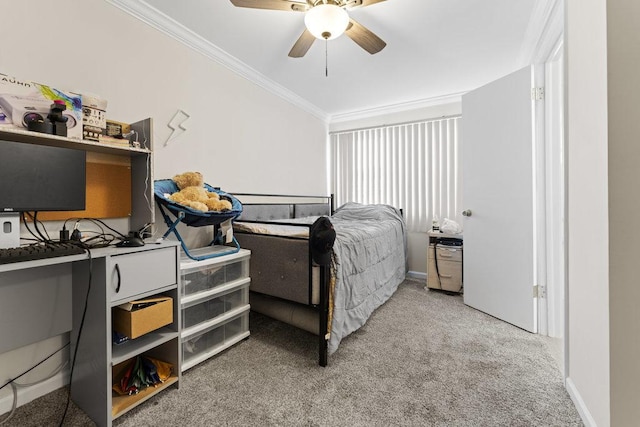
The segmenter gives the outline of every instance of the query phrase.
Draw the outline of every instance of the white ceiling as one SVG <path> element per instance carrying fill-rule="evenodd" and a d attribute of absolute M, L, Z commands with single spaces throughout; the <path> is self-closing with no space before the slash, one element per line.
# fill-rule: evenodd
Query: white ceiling
<path fill-rule="evenodd" d="M 351 17 L 375 33 L 388 44 L 381 52 L 371 56 L 345 35 L 328 42 L 328 77 L 325 76 L 325 42 L 317 40 L 303 58 L 289 58 L 287 54 L 304 29 L 304 13 L 234 7 L 229 0 L 137 0 L 133 1 L 107 0 L 172 35 L 213 56 L 222 63 L 326 119 L 372 111 L 391 106 L 417 106 L 437 100 L 445 100 L 488 83 L 529 63 L 532 49 L 544 26 L 545 13 L 540 12 L 553 0 L 388 0 L 366 7 L 349 10 Z"/>

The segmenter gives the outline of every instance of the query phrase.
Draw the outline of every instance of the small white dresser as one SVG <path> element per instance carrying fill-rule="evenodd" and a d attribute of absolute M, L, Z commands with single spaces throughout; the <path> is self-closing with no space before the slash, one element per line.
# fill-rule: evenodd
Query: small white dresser
<path fill-rule="evenodd" d="M 180 263 L 181 285 L 181 301 L 180 299 L 182 361 L 181 370 L 184 371 L 224 350 L 249 336 L 249 290 L 250 280 L 249 273 L 250 251 L 241 248 L 237 253 L 196 261 L 183 255 Z"/>

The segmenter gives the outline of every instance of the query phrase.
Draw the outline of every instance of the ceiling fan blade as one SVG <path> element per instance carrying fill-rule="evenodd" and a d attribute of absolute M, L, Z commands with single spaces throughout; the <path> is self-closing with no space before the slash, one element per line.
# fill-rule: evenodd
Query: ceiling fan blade
<path fill-rule="evenodd" d="M 344 5 L 345 6 L 350 9 L 353 8 L 364 7 L 378 3 L 387 0 L 345 0 Z"/>
<path fill-rule="evenodd" d="M 303 57 L 307 52 L 315 40 L 316 39 L 306 28 L 299 38 L 293 46 L 288 55 L 289 57 L 296 58 Z"/>
<path fill-rule="evenodd" d="M 351 18 L 350 23 L 345 32 L 345 34 L 365 50 L 371 54 L 374 54 L 380 51 L 386 46 L 385 42 L 372 32 Z"/>
<path fill-rule="evenodd" d="M 230 0 L 232 4 L 238 7 L 274 10 L 295 11 L 303 12 L 310 8 L 306 2 L 300 2 L 285 0 Z"/>

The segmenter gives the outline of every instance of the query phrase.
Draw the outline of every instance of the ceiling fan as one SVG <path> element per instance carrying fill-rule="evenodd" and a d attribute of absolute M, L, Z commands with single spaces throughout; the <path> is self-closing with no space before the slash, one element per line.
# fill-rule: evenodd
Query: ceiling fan
<path fill-rule="evenodd" d="M 288 56 L 296 58 L 304 56 L 316 39 L 329 40 L 336 38 L 344 33 L 361 47 L 372 55 L 379 52 L 386 46 L 385 42 L 372 32 L 348 16 L 347 9 L 369 6 L 386 0 L 301 0 L 297 1 L 291 0 L 231 0 L 232 4 L 238 7 L 290 11 L 305 13 L 305 30 L 293 46 Z"/>

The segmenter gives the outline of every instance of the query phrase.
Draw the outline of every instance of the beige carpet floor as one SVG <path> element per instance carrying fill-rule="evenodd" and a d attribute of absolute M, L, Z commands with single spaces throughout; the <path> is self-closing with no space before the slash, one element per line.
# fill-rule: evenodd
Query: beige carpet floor
<path fill-rule="evenodd" d="M 344 340 L 325 368 L 317 366 L 317 337 L 259 314 L 251 314 L 251 337 L 185 373 L 179 389 L 171 388 L 114 421 L 114 425 L 124 427 L 159 426 L 577 426 L 583 425 L 565 389 L 553 353 L 553 343 L 547 338 L 531 334 L 464 305 L 461 297 L 424 289 L 422 281 L 406 280 L 390 300 L 376 311 L 365 326 Z M 67 389 L 61 389 L 19 408 L 7 426 L 54 426 L 60 423 Z M 72 404 L 63 426 L 89 426 L 94 424 Z"/>

